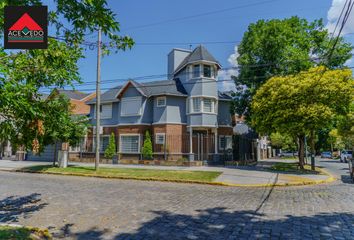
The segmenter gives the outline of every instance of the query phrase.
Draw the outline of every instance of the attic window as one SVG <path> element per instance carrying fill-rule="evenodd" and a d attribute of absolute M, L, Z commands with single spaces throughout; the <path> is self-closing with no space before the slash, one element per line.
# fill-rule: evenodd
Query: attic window
<path fill-rule="evenodd" d="M 200 65 L 193 65 L 193 78 L 201 77 L 200 76 Z"/>
<path fill-rule="evenodd" d="M 209 65 L 203 65 L 203 76 L 207 78 L 211 78 L 212 76 L 212 67 Z"/>

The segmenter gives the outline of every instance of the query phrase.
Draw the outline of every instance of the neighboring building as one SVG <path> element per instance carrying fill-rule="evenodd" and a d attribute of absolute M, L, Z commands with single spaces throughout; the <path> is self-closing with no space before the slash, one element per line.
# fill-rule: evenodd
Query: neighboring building
<path fill-rule="evenodd" d="M 148 129 L 152 135 L 154 155 L 154 159 L 177 160 L 194 160 L 207 161 L 217 160 L 220 153 L 232 148 L 232 137 L 233 133 L 230 110 L 231 95 L 218 92 L 217 85 L 217 73 L 221 67 L 217 60 L 202 45 L 193 50 L 173 49 L 168 56 L 168 80 L 149 82 L 138 82 L 130 79 L 126 84 L 111 89 L 101 95 L 101 107 L 100 105 L 102 132 L 101 151 L 103 152 L 108 142 L 108 137 L 113 131 L 117 139 L 117 150 L 119 154 L 121 163 L 136 163 L 137 159 L 141 159 L 141 151 L 145 133 Z M 96 98 L 86 102 L 91 107 L 90 114 L 91 124 L 95 127 L 95 112 Z M 95 131 L 94 130 L 88 139 L 91 151 L 95 150 Z"/>
<path fill-rule="evenodd" d="M 72 115 L 77 116 L 88 116 L 90 112 L 90 108 L 85 102 L 90 100 L 96 97 L 96 93 L 86 93 L 74 90 L 55 89 L 48 95 L 43 94 L 42 98 L 45 99 L 49 97 L 54 97 L 58 95 L 63 95 L 69 99 L 72 107 L 71 111 Z M 61 143 L 58 143 L 57 146 L 53 145 L 49 145 L 45 147 L 44 151 L 39 155 L 35 155 L 31 152 L 28 152 L 26 159 L 33 161 L 52 161 L 54 157 L 55 159 L 57 154 L 57 150 L 61 148 Z M 80 146 L 75 146 L 70 148 L 70 151 L 75 152 L 80 152 Z"/>

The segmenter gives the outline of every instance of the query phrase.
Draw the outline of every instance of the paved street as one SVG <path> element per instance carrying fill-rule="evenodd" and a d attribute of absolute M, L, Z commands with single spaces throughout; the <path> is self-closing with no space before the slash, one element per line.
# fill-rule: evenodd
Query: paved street
<path fill-rule="evenodd" d="M 49 228 L 56 238 L 75 239 L 270 239 L 354 239 L 354 184 L 340 181 L 326 185 L 280 188 L 249 188 L 221 187 L 187 184 L 117 180 L 18 173 L 0 172 L 0 221 Z M 333 169 L 345 174 L 345 164 L 332 163 Z"/>

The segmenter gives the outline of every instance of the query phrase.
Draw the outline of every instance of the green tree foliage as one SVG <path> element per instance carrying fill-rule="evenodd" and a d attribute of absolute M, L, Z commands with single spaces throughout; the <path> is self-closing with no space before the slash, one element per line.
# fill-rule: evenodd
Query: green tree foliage
<path fill-rule="evenodd" d="M 105 151 L 104 156 L 107 158 L 111 158 L 116 155 L 116 149 L 115 134 L 112 132 L 109 139 L 109 144 L 106 150 Z"/>
<path fill-rule="evenodd" d="M 293 151 L 296 150 L 297 147 L 296 140 L 292 137 L 287 134 L 281 134 L 278 132 L 274 133 L 271 133 L 270 135 L 270 139 L 272 147 L 278 149 Z"/>
<path fill-rule="evenodd" d="M 252 124 L 260 133 L 267 134 L 274 132 L 278 132 L 282 134 L 287 134 L 298 137 L 299 143 L 299 161 L 302 167 L 304 163 L 304 137 L 312 131 L 315 131 L 331 124 L 334 118 L 339 115 L 345 115 L 349 113 L 349 108 L 353 95 L 353 86 L 352 73 L 350 69 L 340 70 L 329 70 L 322 67 L 318 67 L 293 75 L 272 78 L 262 85 L 255 95 L 252 104 Z"/>
<path fill-rule="evenodd" d="M 0 114 L 3 119 L 0 128 L 0 139 L 8 139 L 15 144 L 23 145 L 29 150 L 35 141 L 41 150 L 46 145 L 57 141 L 76 142 L 84 132 L 87 127 L 83 118 L 74 118 L 70 116 L 71 109 L 69 101 L 61 97 L 50 97 L 44 101 L 40 89 L 46 88 L 62 88 L 66 86 L 73 86 L 80 81 L 80 77 L 77 64 L 79 59 L 83 58 L 83 45 L 86 35 L 96 33 L 100 27 L 108 42 L 102 45 L 104 54 L 109 54 L 112 48 L 116 51 L 131 48 L 135 42 L 129 37 L 116 35 L 120 26 L 115 15 L 107 6 L 106 0 L 85 0 L 81 1 L 63 0 L 55 0 L 49 15 L 49 30 L 55 30 L 55 36 L 49 38 L 48 49 L 40 50 L 5 51 L 0 45 Z M 6 0 L 0 2 L 0 38 L 3 38 L 3 26 L 4 22 L 3 15 L 5 6 L 43 5 L 41 0 Z"/>
<path fill-rule="evenodd" d="M 270 78 L 277 75 L 283 75 L 294 74 L 308 69 L 315 66 L 322 65 L 326 66 L 331 69 L 343 66 L 346 61 L 351 57 L 351 45 L 344 42 L 343 38 L 340 39 L 334 51 L 331 59 L 327 58 L 328 53 L 334 43 L 330 44 L 330 36 L 320 19 L 312 22 L 296 17 L 292 17 L 284 20 L 275 19 L 267 21 L 261 20 L 249 25 L 248 29 L 244 34 L 242 41 L 238 46 L 238 54 L 237 63 L 240 67 L 238 76 L 234 78 L 237 90 L 235 94 L 236 98 L 235 105 L 235 111 L 240 115 L 244 114 L 248 117 L 252 117 L 252 112 L 249 111 L 251 101 L 258 88 Z"/>
<path fill-rule="evenodd" d="M 144 158 L 145 159 L 149 159 L 147 160 L 153 159 L 153 153 L 151 137 L 149 131 L 146 131 L 145 136 L 144 144 L 143 145 L 142 154 Z"/>

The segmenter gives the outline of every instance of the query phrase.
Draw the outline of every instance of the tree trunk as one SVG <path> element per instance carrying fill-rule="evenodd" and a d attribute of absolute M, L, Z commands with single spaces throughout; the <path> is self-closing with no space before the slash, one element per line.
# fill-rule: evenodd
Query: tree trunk
<path fill-rule="evenodd" d="M 314 172 L 315 168 L 315 135 L 314 131 L 311 131 L 310 141 L 311 153 L 311 170 L 313 170 Z"/>
<path fill-rule="evenodd" d="M 299 163 L 300 169 L 304 169 L 304 149 L 305 137 L 304 135 L 300 135 L 298 136 L 299 142 L 299 147 L 298 151 Z"/>

